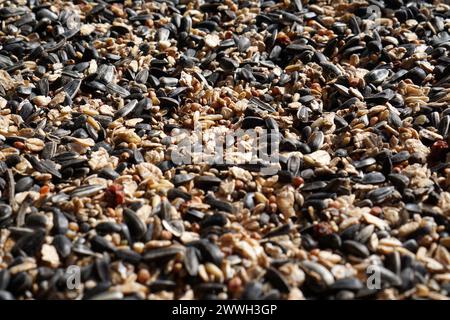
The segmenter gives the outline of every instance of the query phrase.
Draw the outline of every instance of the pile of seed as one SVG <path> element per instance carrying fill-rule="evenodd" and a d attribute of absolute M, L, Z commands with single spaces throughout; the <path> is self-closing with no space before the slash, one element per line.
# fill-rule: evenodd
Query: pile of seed
<path fill-rule="evenodd" d="M 77 1 L 3 0 L 0 9 L 0 299 L 448 299 L 450 291 L 450 169 L 449 165 L 450 87 L 450 7 L 447 1 L 369 0 L 348 1 L 162 0 L 81 0 Z M 194 123 L 219 130 L 266 129 L 281 136 L 278 168 L 273 175 L 261 174 L 266 162 L 229 164 L 211 163 L 175 164 L 170 153 L 179 142 L 181 129 L 193 129 Z"/>

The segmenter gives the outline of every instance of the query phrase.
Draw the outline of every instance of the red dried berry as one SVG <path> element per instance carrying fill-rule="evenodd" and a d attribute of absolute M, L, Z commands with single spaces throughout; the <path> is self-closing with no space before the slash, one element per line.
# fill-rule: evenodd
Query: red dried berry
<path fill-rule="evenodd" d="M 332 234 L 333 232 L 332 226 L 329 223 L 325 222 L 319 222 L 319 223 L 313 226 L 313 230 L 316 237 L 321 237 Z"/>
<path fill-rule="evenodd" d="M 435 142 L 431 147 L 430 159 L 435 161 L 445 158 L 446 154 L 448 151 L 449 147 L 447 142 L 443 140 L 439 140 Z"/>
<path fill-rule="evenodd" d="M 115 207 L 118 205 L 123 204 L 125 199 L 125 195 L 123 191 L 123 186 L 118 184 L 114 184 L 110 186 L 106 190 L 105 194 L 105 198 L 107 202 L 110 207 Z"/>
<path fill-rule="evenodd" d="M 439 140 L 437 141 L 432 145 L 432 149 L 436 149 L 440 150 L 444 149 L 448 149 L 449 147 L 447 142 L 443 140 Z"/>
<path fill-rule="evenodd" d="M 297 188 L 301 186 L 303 183 L 304 185 L 304 179 L 298 176 L 295 176 L 292 180 L 292 185 Z"/>

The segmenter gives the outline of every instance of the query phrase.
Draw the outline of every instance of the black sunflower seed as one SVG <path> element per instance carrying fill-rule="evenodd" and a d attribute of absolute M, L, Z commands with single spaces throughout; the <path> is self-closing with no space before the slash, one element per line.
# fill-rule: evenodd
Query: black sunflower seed
<path fill-rule="evenodd" d="M 169 108 L 169 109 L 173 108 L 177 108 L 179 106 L 179 102 L 176 99 L 168 97 L 161 97 L 159 98 L 160 104 L 160 106 L 164 108 Z"/>
<path fill-rule="evenodd" d="M 75 189 L 71 192 L 71 196 L 72 198 L 79 197 L 86 197 L 91 196 L 95 194 L 104 189 L 105 189 L 105 186 L 101 185 L 91 185 L 87 186 L 82 186 Z"/>
<path fill-rule="evenodd" d="M 204 189 L 208 189 L 215 186 L 219 186 L 222 180 L 219 178 L 215 176 L 211 176 L 207 175 L 209 176 L 200 176 L 196 177 L 194 182 L 195 182 L 196 187 Z"/>
<path fill-rule="evenodd" d="M 349 253 L 358 257 L 365 258 L 367 258 L 370 254 L 370 253 L 366 246 L 358 242 L 351 240 L 347 240 L 343 242 L 342 247 L 343 249 Z"/>
<path fill-rule="evenodd" d="M 359 279 L 355 278 L 344 278 L 335 281 L 330 288 L 334 290 L 350 290 L 355 291 L 359 290 L 363 288 L 363 284 Z"/>
<path fill-rule="evenodd" d="M 98 82 L 92 81 L 91 84 L 95 83 L 95 89 L 98 90 L 103 91 L 107 90 L 108 92 L 112 94 L 116 94 L 124 98 L 130 95 L 130 92 L 126 89 L 114 83 L 108 83 L 105 88 L 105 86 Z"/>
<path fill-rule="evenodd" d="M 215 208 L 219 210 L 225 211 L 230 213 L 234 213 L 235 212 L 235 208 L 231 203 L 214 198 L 215 197 L 211 195 L 213 194 L 208 194 L 205 198 L 205 202 Z"/>
<path fill-rule="evenodd" d="M 11 275 L 8 269 L 2 269 L 4 270 L 0 270 L 0 291 L 6 290 L 6 289 L 8 286 L 11 276 Z"/>
<path fill-rule="evenodd" d="M 187 247 L 186 250 L 184 258 L 184 264 L 187 271 L 190 276 L 197 276 L 199 267 L 199 263 L 198 258 L 199 253 L 197 253 L 197 249 L 194 247 Z"/>
<path fill-rule="evenodd" d="M 40 229 L 36 229 L 33 233 L 22 236 L 15 244 L 12 250 L 12 252 L 18 253 L 23 252 L 29 256 L 35 256 L 40 249 L 44 242 L 45 238 L 45 231 Z"/>
<path fill-rule="evenodd" d="M 103 237 L 96 235 L 90 240 L 91 248 L 96 252 L 112 252 L 116 251 L 116 247 L 109 241 Z"/>
<path fill-rule="evenodd" d="M 200 250 L 202 258 L 207 261 L 209 261 L 217 265 L 221 264 L 224 257 L 223 253 L 218 246 L 205 239 L 203 239 L 199 241 L 192 244 Z"/>
<path fill-rule="evenodd" d="M 165 259 L 172 258 L 176 255 L 183 252 L 183 247 L 172 246 L 170 247 L 158 248 L 147 251 L 143 256 L 143 260 L 147 262 L 151 262 Z"/>
<path fill-rule="evenodd" d="M 61 258 L 67 258 L 70 254 L 72 250 L 72 242 L 65 236 L 60 234 L 55 236 L 53 240 L 53 244 L 58 253 Z"/>
<path fill-rule="evenodd" d="M 135 100 L 132 100 L 124 106 L 115 112 L 114 117 L 117 118 L 125 117 L 134 111 L 137 105 L 138 101 L 134 99 Z"/>
<path fill-rule="evenodd" d="M 19 295 L 28 290 L 31 288 L 33 280 L 32 278 L 28 273 L 24 272 L 20 272 L 12 276 L 7 290 L 17 295 Z"/>
<path fill-rule="evenodd" d="M 116 251 L 115 254 L 118 258 L 122 260 L 133 264 L 137 264 L 141 261 L 142 257 L 140 254 L 132 250 L 126 249 L 120 249 Z"/>
<path fill-rule="evenodd" d="M 184 231 L 184 227 L 183 222 L 182 220 L 171 220 L 173 221 L 162 220 L 162 224 L 165 229 L 170 232 L 173 236 L 177 237 L 181 237 Z"/>
<path fill-rule="evenodd" d="M 265 277 L 272 285 L 274 287 L 281 291 L 279 292 L 286 293 L 290 292 L 290 287 L 283 275 L 277 270 L 274 268 L 268 268 L 266 272 Z"/>
<path fill-rule="evenodd" d="M 74 98 L 80 89 L 81 84 L 81 80 L 77 79 L 75 79 L 66 84 L 63 88 L 64 92 L 72 99 Z"/>
<path fill-rule="evenodd" d="M 173 177 L 171 181 L 175 186 L 179 186 L 189 182 L 193 180 L 195 177 L 194 175 L 190 174 L 178 174 Z"/>
<path fill-rule="evenodd" d="M 58 208 L 54 208 L 53 211 L 53 224 L 54 228 L 53 229 L 55 233 L 60 234 L 65 234 L 67 231 L 69 227 L 69 222 L 67 218 Z"/>
<path fill-rule="evenodd" d="M 382 173 L 378 172 L 371 172 L 364 175 L 361 182 L 367 184 L 374 184 L 383 183 L 386 179 L 384 175 Z"/>
<path fill-rule="evenodd" d="M 12 216 L 12 210 L 10 206 L 6 204 L 0 204 L 0 222 L 6 220 Z"/>
<path fill-rule="evenodd" d="M 290 173 L 295 176 L 299 175 L 301 168 L 302 170 L 303 164 L 303 160 L 300 156 L 296 155 L 291 155 L 288 160 L 287 164 L 287 168 Z"/>
<path fill-rule="evenodd" d="M 145 224 L 137 215 L 134 211 L 128 208 L 124 208 L 123 213 L 125 222 L 130 230 L 131 236 L 133 239 L 138 240 L 143 237 L 147 229 L 146 225 Z"/>

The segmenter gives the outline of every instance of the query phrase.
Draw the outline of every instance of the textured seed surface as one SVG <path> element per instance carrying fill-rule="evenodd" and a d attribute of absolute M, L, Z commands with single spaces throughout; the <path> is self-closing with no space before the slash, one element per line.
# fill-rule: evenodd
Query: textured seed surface
<path fill-rule="evenodd" d="M 450 291 L 450 139 L 449 33 L 450 19 L 448 1 L 371 0 L 215 1 L 10 1 L 0 1 L 0 300 L 61 299 L 213 299 L 224 300 L 247 299 L 448 299 Z M 81 269 L 80 285 L 73 289 L 64 285 L 73 266 Z M 380 287 L 375 290 L 366 286 L 372 269 L 379 273 Z M 229 137 L 244 130 L 242 139 L 215 139 L 218 132 Z M 195 145 L 201 128 L 202 150 Z M 266 158 L 277 155 L 273 167 Z M 375 7 L 380 9 L 376 20 L 372 14 Z"/>

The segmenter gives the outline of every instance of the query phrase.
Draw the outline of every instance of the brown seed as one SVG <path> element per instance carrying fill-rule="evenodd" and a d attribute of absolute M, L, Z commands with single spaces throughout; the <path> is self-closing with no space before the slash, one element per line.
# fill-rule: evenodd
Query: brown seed
<path fill-rule="evenodd" d="M 150 278 L 150 272 L 146 269 L 141 269 L 138 271 L 138 275 L 137 278 L 138 282 L 142 284 L 146 284 Z"/>
<path fill-rule="evenodd" d="M 292 180 L 292 182 L 293 186 L 297 188 L 304 184 L 304 182 L 303 178 L 299 177 L 300 176 L 295 176 Z"/>
<path fill-rule="evenodd" d="M 24 149 L 25 145 L 23 142 L 19 141 L 15 141 L 13 144 L 14 147 L 18 149 Z"/>
<path fill-rule="evenodd" d="M 238 277 L 233 277 L 228 283 L 228 288 L 230 291 L 235 293 L 240 291 L 242 288 L 242 280 Z"/>
<path fill-rule="evenodd" d="M 373 207 L 370 212 L 372 215 L 379 216 L 382 212 L 382 208 L 381 208 L 377 206 L 375 207 Z"/>
<path fill-rule="evenodd" d="M 161 233 L 161 239 L 164 240 L 171 240 L 172 238 L 172 233 L 166 230 L 162 230 Z"/>

